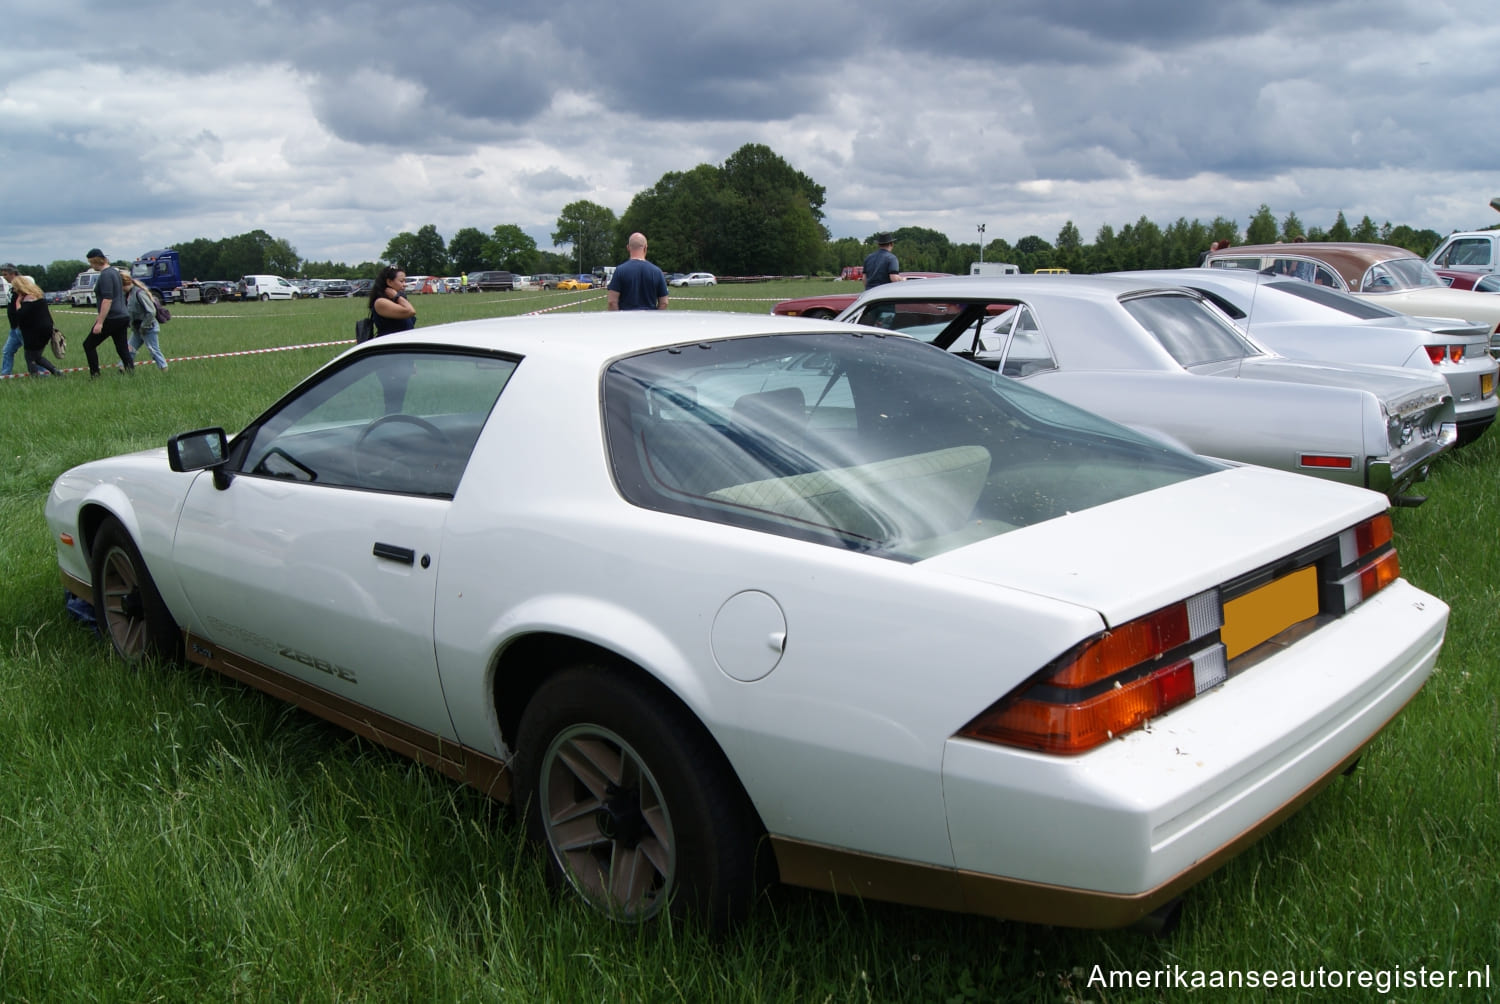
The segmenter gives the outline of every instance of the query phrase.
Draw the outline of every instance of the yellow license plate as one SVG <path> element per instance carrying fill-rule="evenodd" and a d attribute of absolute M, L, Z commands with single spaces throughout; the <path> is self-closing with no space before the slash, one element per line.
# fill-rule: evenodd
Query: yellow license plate
<path fill-rule="evenodd" d="M 1490 395 L 1494 388 L 1494 374 L 1481 374 L 1481 396 L 1485 397 Z"/>
<path fill-rule="evenodd" d="M 1318 592 L 1315 566 L 1308 566 L 1224 603 L 1224 622 L 1220 635 L 1229 659 L 1253 648 L 1291 626 L 1318 614 Z"/>

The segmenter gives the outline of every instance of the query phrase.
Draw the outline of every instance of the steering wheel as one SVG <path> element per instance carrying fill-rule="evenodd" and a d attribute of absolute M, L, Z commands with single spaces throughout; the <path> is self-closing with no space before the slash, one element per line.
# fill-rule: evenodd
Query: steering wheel
<path fill-rule="evenodd" d="M 353 446 L 353 460 L 355 472 L 361 481 L 372 482 L 371 487 L 418 491 L 425 489 L 424 475 L 428 467 L 415 464 L 415 458 L 427 455 L 428 451 L 392 450 L 380 451 L 367 442 L 376 430 L 387 425 L 400 424 L 414 426 L 440 446 L 449 450 L 454 449 L 454 443 L 443 430 L 429 421 L 414 415 L 396 413 L 382 416 L 368 424 L 360 433 Z"/>

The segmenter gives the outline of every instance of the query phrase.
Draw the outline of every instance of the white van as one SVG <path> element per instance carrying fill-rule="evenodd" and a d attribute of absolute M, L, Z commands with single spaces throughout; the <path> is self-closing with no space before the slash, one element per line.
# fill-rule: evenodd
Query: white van
<path fill-rule="evenodd" d="M 276 275 L 246 275 L 239 282 L 245 299 L 258 299 L 263 301 L 275 299 L 298 299 L 300 295 L 296 287 L 286 279 Z"/>
<path fill-rule="evenodd" d="M 972 262 L 969 275 L 1012 275 L 1019 274 L 1019 269 L 1017 265 L 1011 263 L 997 262 Z"/>
<path fill-rule="evenodd" d="M 69 292 L 69 300 L 74 307 L 85 306 L 97 306 L 94 288 L 100 273 L 92 269 L 88 269 L 77 274 Z"/>

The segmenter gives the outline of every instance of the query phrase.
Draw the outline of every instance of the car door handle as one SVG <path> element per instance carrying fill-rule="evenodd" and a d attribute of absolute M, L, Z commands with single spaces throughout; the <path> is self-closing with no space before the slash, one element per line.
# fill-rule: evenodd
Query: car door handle
<path fill-rule="evenodd" d="M 408 565 L 413 565 L 415 561 L 415 550 L 381 542 L 376 542 L 373 547 L 373 553 L 376 557 L 399 562 Z"/>

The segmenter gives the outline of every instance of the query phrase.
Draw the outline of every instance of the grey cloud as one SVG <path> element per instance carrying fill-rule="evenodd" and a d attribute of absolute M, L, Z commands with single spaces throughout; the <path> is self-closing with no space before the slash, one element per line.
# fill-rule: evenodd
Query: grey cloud
<path fill-rule="evenodd" d="M 46 17 L 13 21 L 0 54 L 0 162 L 27 197 L 6 205 L 11 239 L 38 246 L 68 228 L 165 230 L 164 238 L 264 227 L 318 259 L 340 250 L 350 261 L 372 257 L 409 218 L 441 228 L 514 221 L 538 235 L 566 202 L 588 197 L 623 212 L 632 195 L 668 172 L 721 161 L 745 142 L 765 142 L 828 190 L 828 223 L 835 233 L 869 234 L 872 220 L 952 228 L 954 239 L 970 239 L 973 218 L 983 215 L 996 235 L 1047 235 L 1071 215 L 1086 234 L 1147 215 L 1234 215 L 1207 196 L 1202 206 L 1180 201 L 1220 179 L 1243 200 L 1327 224 L 1336 210 L 1442 228 L 1485 224 L 1500 142 L 1481 111 L 1500 91 L 1490 67 L 1499 33 L 1486 0 L 1238 0 L 1234 3 L 960 0 L 913 4 L 877 0 L 857 10 L 783 0 L 718 7 L 673 0 L 648 6 L 589 0 L 526 10 L 464 0 L 382 10 L 339 0 L 312 4 L 257 0 L 227 6 L 149 0 L 101 30 L 97 5 L 57 0 Z M 132 150 L 126 126 L 80 113 L 112 66 L 125 81 L 149 80 L 161 93 L 119 95 L 141 108 L 171 108 L 170 129 L 148 154 Z M 197 90 L 207 80 L 265 81 L 269 66 L 288 84 L 273 107 L 249 85 L 225 107 L 201 108 Z M 370 194 L 390 186 L 400 159 L 409 182 L 397 220 Z M 269 151 L 283 115 L 298 139 Z M 40 100 L 40 118 L 14 112 Z M 245 132 L 272 136 L 247 149 Z M 58 86 L 57 68 L 79 68 Z"/>

